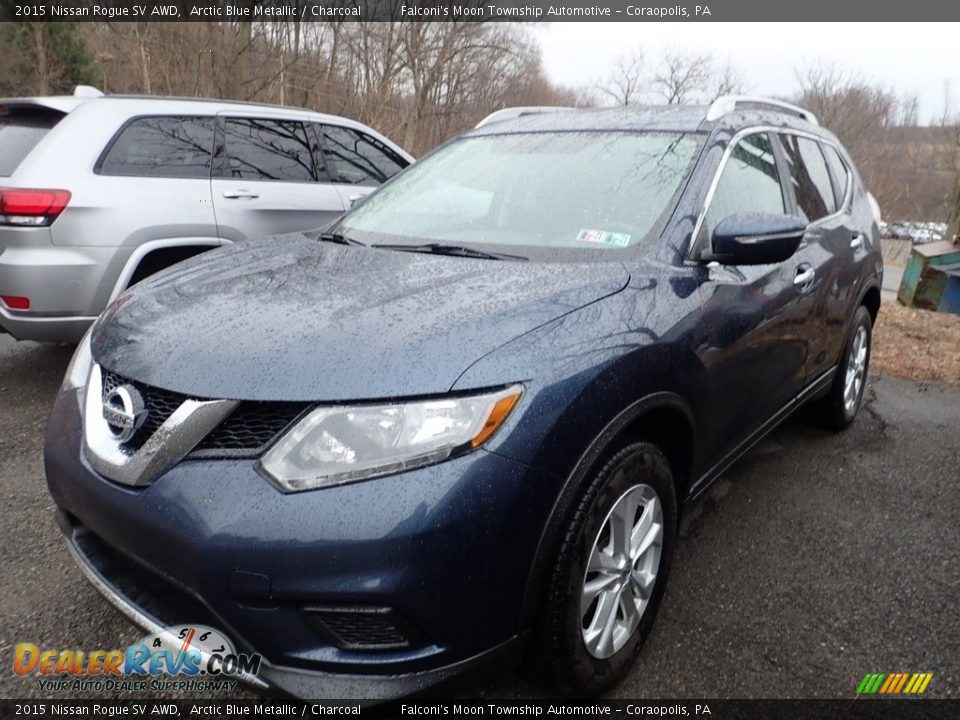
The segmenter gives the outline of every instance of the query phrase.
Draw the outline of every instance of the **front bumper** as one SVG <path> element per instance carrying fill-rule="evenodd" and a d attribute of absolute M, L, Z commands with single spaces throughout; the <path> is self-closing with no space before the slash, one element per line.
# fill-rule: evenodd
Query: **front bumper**
<path fill-rule="evenodd" d="M 517 658 L 523 645 L 516 638 L 465 661 L 427 671 L 385 676 L 335 673 L 281 666 L 263 662 L 257 674 L 240 674 L 238 679 L 259 692 L 280 691 L 294 696 L 321 699 L 339 699 L 360 698 L 370 701 L 383 701 L 416 693 L 448 680 L 496 658 Z M 56 519 L 67 536 L 68 550 L 89 582 L 118 610 L 137 626 L 152 635 L 159 634 L 172 624 L 139 605 L 130 592 L 133 586 L 124 587 L 107 578 L 91 555 L 90 547 L 83 542 L 84 531 L 71 526 L 66 515 L 59 511 Z"/>
<path fill-rule="evenodd" d="M 299 696 L 380 699 L 404 695 L 440 682 L 494 653 L 511 651 L 523 633 L 519 617 L 534 553 L 556 493 L 553 480 L 521 464 L 482 450 L 444 463 L 385 478 L 293 495 L 280 493 L 257 473 L 251 460 L 186 460 L 145 488 L 127 488 L 97 475 L 82 456 L 78 391 L 59 394 L 49 423 L 45 456 L 48 484 L 73 553 L 94 585 L 136 623 L 146 628 L 198 621 L 224 630 L 242 649 L 260 653 L 265 661 L 258 680 Z M 348 649 L 326 640 L 307 619 L 306 608 L 319 606 L 390 607 L 415 628 L 418 641 L 405 648 L 384 650 Z M 130 566 L 147 578 L 135 589 L 121 577 Z M 179 597 L 181 603 L 157 602 Z"/>

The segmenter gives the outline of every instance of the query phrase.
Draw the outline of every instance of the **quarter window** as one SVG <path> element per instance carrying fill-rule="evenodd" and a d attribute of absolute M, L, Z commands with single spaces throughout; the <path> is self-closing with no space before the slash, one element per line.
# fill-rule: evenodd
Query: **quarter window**
<path fill-rule="evenodd" d="M 809 223 L 836 212 L 836 202 L 826 163 L 818 142 L 794 135 L 782 135 L 783 145 L 790 171 L 791 181 L 795 194 L 800 215 Z"/>
<path fill-rule="evenodd" d="M 223 177 L 232 179 L 307 182 L 330 181 L 324 169 L 315 159 L 311 137 L 305 124 L 301 122 L 284 120 L 227 118 L 224 123 L 225 155 L 222 170 Z"/>
<path fill-rule="evenodd" d="M 325 159 L 335 172 L 340 182 L 358 185 L 377 185 L 381 184 L 405 167 L 407 163 L 382 143 L 359 131 L 349 128 L 318 124 L 317 129 L 320 134 Z"/>
<path fill-rule="evenodd" d="M 716 226 L 728 216 L 739 213 L 758 212 L 781 214 L 785 212 L 785 207 L 776 160 L 769 137 L 766 133 L 759 133 L 742 139 L 730 154 L 723 168 L 705 219 L 705 226 L 711 235 Z"/>
<path fill-rule="evenodd" d="M 828 163 L 831 169 L 834 182 L 834 194 L 837 208 L 842 207 L 846 194 L 846 189 L 849 183 L 849 170 L 837 151 L 834 147 L 827 145 L 822 146 Z"/>
<path fill-rule="evenodd" d="M 214 134 L 214 117 L 193 117 L 165 116 L 138 118 L 129 123 L 111 145 L 99 165 L 98 172 L 104 175 L 164 178 L 209 178 Z"/>

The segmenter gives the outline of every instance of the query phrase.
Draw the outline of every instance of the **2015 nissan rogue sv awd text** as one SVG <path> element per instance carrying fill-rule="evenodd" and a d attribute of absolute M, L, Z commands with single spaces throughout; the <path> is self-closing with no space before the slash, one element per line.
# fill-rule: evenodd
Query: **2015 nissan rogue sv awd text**
<path fill-rule="evenodd" d="M 264 658 L 256 681 L 301 696 L 386 698 L 420 690 L 491 657 L 521 657 L 567 693 L 603 692 L 627 673 L 653 623 L 670 570 L 680 515 L 732 462 L 795 409 L 811 401 L 826 425 L 839 431 L 853 421 L 863 396 L 882 271 L 876 210 L 844 148 L 807 111 L 769 101 L 722 98 L 711 106 L 499 113 L 401 173 L 328 229 L 215 250 L 162 272 L 119 295 L 97 322 L 74 356 L 52 414 L 46 446 L 46 475 L 70 549 L 89 578 L 115 604 L 144 627 L 202 621 Z"/>

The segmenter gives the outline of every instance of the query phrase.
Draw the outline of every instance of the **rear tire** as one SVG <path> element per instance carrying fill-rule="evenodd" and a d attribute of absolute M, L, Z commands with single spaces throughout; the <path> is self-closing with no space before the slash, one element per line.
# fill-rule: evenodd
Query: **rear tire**
<path fill-rule="evenodd" d="M 552 569 L 534 648 L 532 669 L 564 695 L 592 695 L 610 689 L 630 671 L 654 621 L 669 574 L 677 528 L 677 498 L 670 466 L 663 453 L 651 443 L 626 441 L 594 476 L 574 509 Z"/>
<path fill-rule="evenodd" d="M 844 430 L 851 425 L 861 406 L 866 385 L 872 342 L 872 317 L 865 306 L 859 306 L 854 315 L 837 370 L 836 376 L 827 395 L 816 402 L 813 408 L 817 422 L 826 429 L 836 432 Z"/>

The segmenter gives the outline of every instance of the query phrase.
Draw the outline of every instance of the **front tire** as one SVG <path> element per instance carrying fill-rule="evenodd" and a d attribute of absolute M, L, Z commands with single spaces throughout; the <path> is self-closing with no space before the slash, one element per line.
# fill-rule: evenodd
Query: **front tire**
<path fill-rule="evenodd" d="M 815 409 L 820 424 L 827 429 L 837 432 L 844 430 L 853 422 L 861 406 L 866 385 L 872 341 L 872 318 L 866 307 L 860 305 L 854 315 L 843 350 L 835 379 L 827 395 L 816 403 Z"/>
<path fill-rule="evenodd" d="M 657 447 L 647 442 L 626 442 L 593 477 L 573 513 L 554 564 L 538 632 L 535 653 L 536 669 L 563 694 L 590 695 L 610 689 L 629 672 L 650 630 L 662 598 L 670 568 L 677 526 L 677 500 L 672 474 L 667 459 Z"/>

